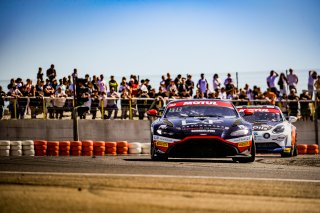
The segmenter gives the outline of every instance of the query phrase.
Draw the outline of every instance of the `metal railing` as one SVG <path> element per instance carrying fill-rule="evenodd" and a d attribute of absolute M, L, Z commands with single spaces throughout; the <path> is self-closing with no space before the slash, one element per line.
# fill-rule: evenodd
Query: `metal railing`
<path fill-rule="evenodd" d="M 85 118 L 90 114 L 92 119 L 100 118 L 103 119 L 110 119 L 112 113 L 116 113 L 116 118 L 133 120 L 135 117 L 144 118 L 147 116 L 143 115 L 149 108 L 158 109 L 164 106 L 169 102 L 178 99 L 160 98 L 129 98 L 125 99 L 117 98 L 108 98 L 91 99 L 91 103 L 80 105 L 76 103 L 73 97 L 60 98 L 46 97 L 20 97 L 18 98 L 8 96 L 4 98 L 5 104 L 9 110 L 9 118 L 8 113 L 3 117 L 6 119 L 23 119 L 28 118 L 35 119 L 40 114 L 42 119 L 53 119 L 58 117 L 60 118 L 65 117 L 73 117 L 73 110 L 76 106 L 80 112 L 84 112 L 85 116 L 81 118 Z M 275 105 L 290 115 L 292 111 L 292 103 L 297 103 L 295 110 L 300 112 L 301 108 L 301 103 L 308 103 L 308 105 L 302 107 L 309 107 L 311 117 L 315 118 L 315 113 L 318 105 L 316 101 L 306 100 L 302 100 L 298 101 L 294 100 L 275 100 Z M 270 100 L 263 99 L 253 100 L 245 100 L 241 99 L 233 100 L 226 99 L 232 102 L 235 106 L 242 105 L 262 105 L 271 104 Z M 30 115 L 24 116 L 29 113 Z"/>

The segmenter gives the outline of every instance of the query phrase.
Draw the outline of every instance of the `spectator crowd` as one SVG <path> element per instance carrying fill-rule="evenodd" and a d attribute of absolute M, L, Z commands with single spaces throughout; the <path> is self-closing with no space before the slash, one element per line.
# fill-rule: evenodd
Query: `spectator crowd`
<path fill-rule="evenodd" d="M 315 94 L 315 100 L 320 100 L 320 92 L 313 93 L 320 90 L 320 78 L 314 70 L 309 71 L 308 88 L 298 95 L 297 92 L 297 87 L 299 80 L 293 69 L 289 69 L 289 74 L 279 73 L 272 70 L 266 80 L 267 90 L 262 92 L 261 88 L 255 85 L 252 88 L 248 83 L 242 88 L 236 88 L 234 79 L 229 72 L 223 81 L 218 74 L 214 74 L 211 80 L 202 73 L 197 81 L 193 81 L 192 75 L 183 76 L 180 74 L 173 78 L 170 73 L 162 76 L 158 86 L 154 89 L 150 84 L 150 79 L 140 79 L 136 75 L 132 75 L 128 78 L 122 77 L 121 82 L 117 82 L 112 74 L 107 81 L 103 74 L 90 76 L 88 73 L 81 79 L 75 68 L 71 75 L 58 79 L 56 70 L 53 64 L 46 70 L 45 77 L 41 67 L 39 69 L 37 75 L 37 80 L 34 84 L 29 78 L 24 82 L 21 78 L 11 79 L 7 87 L 9 91 L 5 93 L 0 85 L 0 120 L 3 117 L 4 103 L 6 99 L 10 102 L 8 107 L 11 114 L 11 118 L 18 118 L 23 119 L 26 114 L 30 114 L 32 118 L 36 118 L 38 114 L 43 113 L 45 108 L 46 113 L 50 119 L 62 119 L 65 111 L 71 111 L 76 106 L 78 116 L 82 119 L 86 119 L 90 114 L 92 119 L 96 119 L 99 110 L 103 119 L 117 119 L 120 105 L 120 119 L 128 119 L 129 109 L 133 108 L 133 114 L 137 115 L 140 119 L 144 119 L 146 111 L 150 108 L 162 108 L 169 99 L 186 99 L 190 98 L 199 99 L 227 99 L 235 101 L 235 104 L 241 105 L 250 103 L 257 104 L 278 104 L 284 114 L 296 116 L 300 115 L 302 119 L 307 120 L 311 118 L 310 102 Z"/>

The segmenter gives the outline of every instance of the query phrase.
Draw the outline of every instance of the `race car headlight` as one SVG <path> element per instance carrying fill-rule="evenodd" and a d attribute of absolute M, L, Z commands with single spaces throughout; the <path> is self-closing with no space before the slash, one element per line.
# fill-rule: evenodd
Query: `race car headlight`
<path fill-rule="evenodd" d="M 159 135 L 167 135 L 171 136 L 175 134 L 174 133 L 172 130 L 169 129 L 167 125 L 160 125 L 156 131 Z"/>
<path fill-rule="evenodd" d="M 276 134 L 281 133 L 283 133 L 285 129 L 285 126 L 284 125 L 280 125 L 276 127 L 272 132 Z"/>
<path fill-rule="evenodd" d="M 241 136 L 246 135 L 250 132 L 249 131 L 248 129 L 240 129 L 242 130 L 237 130 L 231 133 L 230 135 L 233 136 Z"/>
<path fill-rule="evenodd" d="M 164 131 L 165 129 L 166 131 L 167 127 L 166 125 L 160 125 L 157 130 L 157 133 L 160 135 L 162 135 Z"/>

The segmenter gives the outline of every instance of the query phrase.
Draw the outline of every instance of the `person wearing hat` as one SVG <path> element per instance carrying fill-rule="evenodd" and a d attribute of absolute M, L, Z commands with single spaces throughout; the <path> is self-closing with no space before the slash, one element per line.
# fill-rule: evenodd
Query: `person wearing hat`
<path fill-rule="evenodd" d="M 147 86 L 146 88 L 145 86 L 141 88 L 141 90 L 139 98 L 137 101 L 138 112 L 139 116 L 139 120 L 143 120 L 145 115 L 145 113 L 148 109 L 148 100 L 145 98 L 149 98 Z"/>

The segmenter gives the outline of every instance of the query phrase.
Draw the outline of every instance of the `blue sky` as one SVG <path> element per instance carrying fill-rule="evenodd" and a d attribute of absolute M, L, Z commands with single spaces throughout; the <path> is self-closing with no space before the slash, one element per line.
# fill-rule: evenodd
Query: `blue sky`
<path fill-rule="evenodd" d="M 80 74 L 99 74 L 123 76 L 133 73 L 140 74 L 153 74 L 157 75 L 168 72 L 177 73 L 192 73 L 196 74 L 202 72 L 210 73 L 259 71 L 267 73 L 272 69 L 278 70 L 292 67 L 296 69 L 320 69 L 320 0 L 237 0 L 185 1 L 181 0 L 171 1 L 151 1 L 139 0 L 135 1 L 67 0 L 0 0 L 0 79 L 6 80 L 12 77 L 35 78 L 38 67 L 41 66 L 45 70 L 53 63 L 56 67 L 59 77 L 65 76 L 71 73 L 74 68 L 78 68 Z"/>

